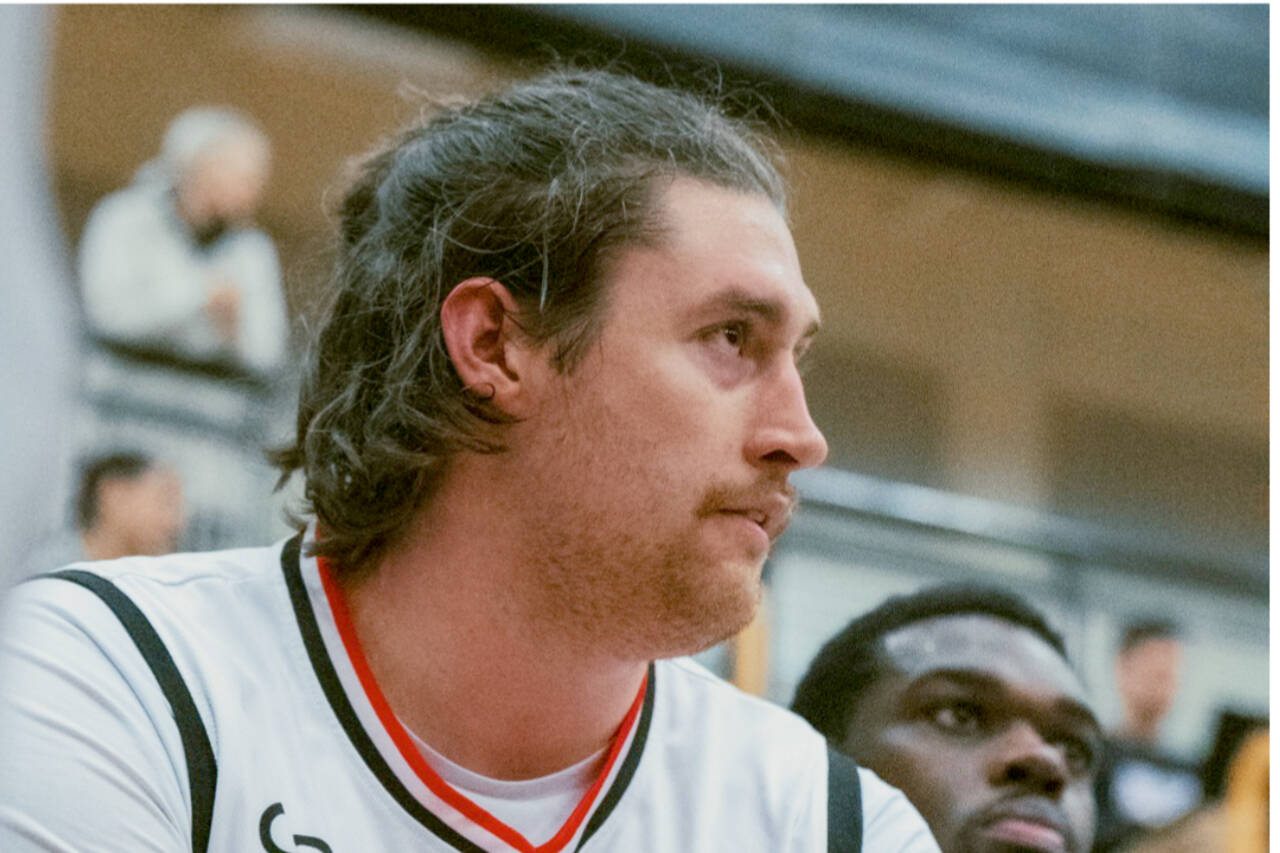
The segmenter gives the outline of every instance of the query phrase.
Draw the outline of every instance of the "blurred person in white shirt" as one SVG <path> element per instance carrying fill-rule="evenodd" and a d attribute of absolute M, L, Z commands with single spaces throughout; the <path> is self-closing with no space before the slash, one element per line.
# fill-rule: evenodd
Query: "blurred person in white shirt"
<path fill-rule="evenodd" d="M 245 116 L 229 108 L 201 106 L 184 111 L 168 126 L 158 158 L 141 167 L 131 185 L 100 200 L 87 222 L 79 251 L 79 270 L 89 328 L 108 343 L 191 362 L 217 364 L 259 376 L 270 376 L 280 365 L 286 350 L 287 324 L 278 257 L 271 239 L 252 224 L 270 173 L 270 143 L 264 133 Z"/>

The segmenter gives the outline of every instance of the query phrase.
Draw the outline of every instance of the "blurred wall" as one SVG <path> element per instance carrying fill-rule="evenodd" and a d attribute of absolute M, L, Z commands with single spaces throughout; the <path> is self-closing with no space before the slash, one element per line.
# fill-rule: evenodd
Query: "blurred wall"
<path fill-rule="evenodd" d="M 834 434 L 832 464 L 965 492 L 1117 521 L 1128 517 L 1174 525 L 1190 523 L 1266 541 L 1268 253 L 1265 246 L 1161 223 L 1094 204 L 1048 196 L 950 171 L 842 149 L 804 144 L 791 146 L 796 192 L 795 233 L 810 284 L 820 295 L 829 334 L 811 388 L 823 426 Z M 888 399 L 896 421 L 882 426 L 870 410 Z M 903 400 L 913 401 L 914 411 L 897 411 Z"/>

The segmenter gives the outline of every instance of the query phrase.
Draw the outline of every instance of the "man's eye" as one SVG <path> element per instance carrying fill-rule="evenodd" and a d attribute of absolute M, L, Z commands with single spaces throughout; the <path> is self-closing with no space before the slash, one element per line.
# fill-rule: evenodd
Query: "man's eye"
<path fill-rule="evenodd" d="M 708 330 L 706 334 L 708 341 L 718 346 L 722 344 L 727 345 L 730 349 L 741 352 L 748 343 L 749 331 L 747 324 L 741 321 L 732 321 L 715 326 Z"/>
<path fill-rule="evenodd" d="M 965 702 L 948 702 L 931 707 L 928 713 L 928 718 L 931 723 L 938 728 L 949 733 L 960 734 L 973 734 L 978 732 L 982 725 L 982 711 L 976 704 Z"/>
<path fill-rule="evenodd" d="M 745 341 L 746 337 L 746 330 L 744 324 L 735 322 L 726 325 L 722 327 L 721 332 L 725 341 L 732 346 L 740 349 Z"/>

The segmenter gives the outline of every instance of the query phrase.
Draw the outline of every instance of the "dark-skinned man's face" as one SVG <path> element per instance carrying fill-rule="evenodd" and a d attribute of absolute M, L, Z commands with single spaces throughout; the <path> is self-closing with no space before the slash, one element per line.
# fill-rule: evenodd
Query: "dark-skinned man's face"
<path fill-rule="evenodd" d="M 884 636 L 885 674 L 863 694 L 846 734 L 843 749 L 905 793 L 926 818 L 944 853 L 1085 853 L 1091 846 L 1096 818 L 1092 784 L 1101 738 L 1098 722 L 1088 707 L 1080 681 L 1060 655 L 1033 631 L 986 615 L 964 614 L 931 618 L 897 629 Z"/>

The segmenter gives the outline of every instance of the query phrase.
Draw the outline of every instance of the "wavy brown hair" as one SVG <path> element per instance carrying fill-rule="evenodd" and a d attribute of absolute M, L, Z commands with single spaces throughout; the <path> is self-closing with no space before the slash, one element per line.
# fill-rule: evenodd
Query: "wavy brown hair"
<path fill-rule="evenodd" d="M 305 474 L 305 497 L 324 530 L 316 549 L 348 574 L 368 570 L 433 492 L 446 466 L 457 452 L 501 453 L 504 415 L 460 383 L 447 354 L 438 309 L 453 286 L 472 276 L 500 280 L 519 305 L 518 324 L 534 343 L 549 343 L 555 368 L 569 373 L 595 334 L 607 261 L 617 248 L 660 239 L 661 227 L 652 202 L 661 183 L 682 175 L 765 196 L 783 211 L 786 191 L 775 165 L 776 151 L 749 121 L 731 118 L 712 98 L 659 87 L 605 71 L 555 71 L 470 103 L 443 107 L 366 160 L 340 206 L 340 241 L 333 293 L 319 324 L 305 370 L 293 443 L 272 454 L 285 482 L 295 470 Z"/>

